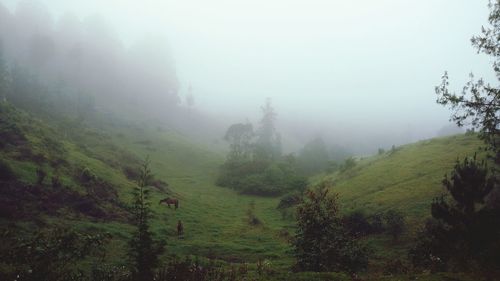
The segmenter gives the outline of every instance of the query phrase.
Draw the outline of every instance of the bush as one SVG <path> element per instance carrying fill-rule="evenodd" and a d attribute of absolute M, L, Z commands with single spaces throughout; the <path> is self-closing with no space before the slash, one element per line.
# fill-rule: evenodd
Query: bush
<path fill-rule="evenodd" d="M 302 194 L 300 193 L 292 193 L 286 195 L 281 198 L 279 203 L 277 207 L 277 209 L 283 209 L 292 207 L 297 205 L 301 203 L 303 199 L 302 198 Z"/>
<path fill-rule="evenodd" d="M 387 230 L 389 233 L 393 238 L 393 240 L 398 240 L 405 228 L 405 220 L 403 215 L 400 211 L 391 210 L 387 212 L 386 211 L 385 218 Z"/>
<path fill-rule="evenodd" d="M 85 258 L 91 256 L 102 256 L 104 243 L 110 238 L 109 234 L 96 234 L 81 233 L 65 228 L 56 227 L 52 229 L 44 229 L 27 238 L 20 238 L 9 236 L 8 233 L 1 238 L 3 242 L 9 241 L 0 245 L 3 255 L 0 256 L 0 261 L 14 269 L 11 276 L 5 280 L 24 280 L 28 281 L 43 280 L 65 281 L 66 280 L 82 280 L 82 273 L 76 265 Z"/>
<path fill-rule="evenodd" d="M 297 174 L 294 164 L 289 158 L 285 157 L 279 161 L 274 162 L 264 161 L 235 159 L 229 160 L 221 166 L 220 172 L 216 182 L 217 185 L 234 189 L 244 194 L 248 194 L 264 196 L 276 196 L 294 190 L 304 190 L 308 183 L 306 178 Z"/>
<path fill-rule="evenodd" d="M 418 231 L 414 246 L 409 250 L 408 255 L 409 259 L 415 268 L 429 269 L 433 272 L 442 271 L 446 270 L 446 266 L 448 262 L 452 257 L 452 247 L 449 243 L 449 235 L 442 223 L 434 219 L 430 219 L 426 221 L 424 228 Z"/>
<path fill-rule="evenodd" d="M 353 168 L 356 166 L 356 160 L 352 157 L 350 157 L 346 159 L 345 160 L 341 167 L 341 171 L 344 172 Z"/>
<path fill-rule="evenodd" d="M 384 269 L 384 274 L 387 275 L 396 275 L 407 274 L 409 271 L 409 266 L 399 259 L 394 259 L 386 262 L 383 267 Z"/>
<path fill-rule="evenodd" d="M 52 186 L 54 189 L 58 189 L 62 187 L 62 183 L 58 175 L 53 175 L 51 179 L 51 182 Z"/>
<path fill-rule="evenodd" d="M 225 268 L 221 265 L 211 261 L 203 263 L 197 259 L 193 260 L 187 257 L 183 260 L 175 258 L 171 261 L 158 272 L 154 280 L 163 281 L 175 281 L 179 280 L 188 281 L 228 281 L 247 280 L 248 267 L 244 263 L 237 266 L 232 266 L 229 268 Z"/>
<path fill-rule="evenodd" d="M 376 234 L 381 233 L 384 231 L 383 219 L 382 215 L 378 214 L 374 214 L 369 218 L 369 222 L 371 226 L 371 232 Z"/>
<path fill-rule="evenodd" d="M 356 272 L 366 269 L 368 262 L 368 250 L 359 244 L 357 240 L 350 236 L 342 224 L 339 214 L 339 207 L 337 201 L 337 195 L 328 195 L 330 187 L 328 183 L 323 183 L 318 189 L 307 191 L 304 201 L 298 208 L 297 215 L 297 228 L 294 243 L 295 256 L 297 259 L 296 269 L 300 271 L 343 271 Z"/>
<path fill-rule="evenodd" d="M 97 180 L 97 177 L 89 168 L 85 167 L 82 171 L 80 175 L 80 181 L 85 184 L 85 183 L 89 183 Z"/>
<path fill-rule="evenodd" d="M 360 237 L 365 236 L 371 233 L 372 231 L 372 227 L 367 218 L 361 211 L 356 211 L 346 216 L 342 219 L 342 221 L 349 235 L 353 236 L 354 237 Z"/>
<path fill-rule="evenodd" d="M 0 181 L 11 181 L 16 179 L 14 172 L 10 166 L 6 161 L 0 159 Z"/>
<path fill-rule="evenodd" d="M 41 167 L 38 167 L 36 170 L 37 180 L 37 184 L 41 185 L 42 183 L 43 185 L 43 182 L 47 174 L 46 173 Z"/>
<path fill-rule="evenodd" d="M 249 204 L 246 214 L 247 216 L 247 221 L 250 225 L 254 225 L 253 226 L 262 224 L 262 223 L 259 218 L 255 215 L 255 202 L 253 201 L 252 200 Z"/>
<path fill-rule="evenodd" d="M 325 170 L 326 173 L 333 173 L 337 171 L 340 167 L 340 166 L 337 162 L 333 161 L 329 161 Z"/>
<path fill-rule="evenodd" d="M 129 166 L 127 166 L 123 168 L 123 172 L 124 174 L 129 180 L 136 181 L 138 180 L 140 175 L 138 171 L 140 169 Z"/>
<path fill-rule="evenodd" d="M 240 190 L 240 193 L 244 194 L 264 196 L 277 196 L 282 192 L 275 186 L 270 186 L 266 181 L 264 175 L 252 175 L 246 177 L 240 181 L 238 189 Z"/>

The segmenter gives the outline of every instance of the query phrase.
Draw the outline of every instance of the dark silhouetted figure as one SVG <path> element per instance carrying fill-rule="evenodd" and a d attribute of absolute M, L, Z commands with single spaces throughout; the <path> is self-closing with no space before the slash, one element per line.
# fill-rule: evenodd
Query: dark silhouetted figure
<path fill-rule="evenodd" d="M 182 236 L 184 232 L 183 225 L 181 221 L 182 220 L 178 220 L 177 226 L 177 230 L 179 238 L 181 238 L 181 236 Z"/>

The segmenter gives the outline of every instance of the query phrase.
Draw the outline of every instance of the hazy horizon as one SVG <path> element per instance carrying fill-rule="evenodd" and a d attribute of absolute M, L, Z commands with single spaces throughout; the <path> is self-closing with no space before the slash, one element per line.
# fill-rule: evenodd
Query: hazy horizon
<path fill-rule="evenodd" d="M 152 37 L 168 50 L 173 60 L 179 84 L 179 96 L 184 104 L 188 86 L 192 85 L 196 109 L 228 122 L 258 121 L 259 109 L 267 97 L 271 98 L 278 115 L 278 122 L 291 137 L 301 140 L 319 135 L 342 144 L 356 142 L 356 146 L 371 150 L 375 147 L 404 143 L 435 136 L 440 129 L 448 124 L 449 110 L 436 104 L 434 90 L 445 70 L 449 72 L 453 89 L 460 90 L 470 72 L 489 81 L 495 81 L 489 59 L 483 55 L 478 55 L 470 44 L 470 38 L 481 31 L 481 25 L 487 25 L 487 1 L 403 1 L 397 0 L 363 1 L 158 1 L 79 1 L 45 0 L 40 2 L 46 6 L 55 23 L 69 11 L 83 21 L 97 14 L 109 23 L 124 48 L 133 48 L 137 43 Z M 0 0 L 14 14 L 18 3 L 27 1 Z"/>

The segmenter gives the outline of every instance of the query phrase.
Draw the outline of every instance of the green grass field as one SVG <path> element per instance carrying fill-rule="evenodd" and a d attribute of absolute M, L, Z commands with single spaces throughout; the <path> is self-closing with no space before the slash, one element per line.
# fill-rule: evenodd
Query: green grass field
<path fill-rule="evenodd" d="M 2 108 L 1 117 L 18 125 L 27 136 L 31 150 L 47 154 L 46 158 L 51 159 L 58 154 L 46 147 L 47 138 L 55 140 L 64 151 L 63 155 L 68 163 L 56 170 L 45 164 L 49 176 L 58 172 L 65 185 L 83 192 L 74 176 L 80 168 L 87 167 L 97 176 L 117 186 L 120 201 L 130 202 L 134 182 L 128 180 L 121 170 L 122 166 L 150 156 L 152 171 L 156 178 L 166 181 L 170 190 L 180 199 L 180 208 L 176 210 L 157 203 L 167 195 L 153 188 L 151 199 L 154 216 L 152 227 L 156 238 L 167 240 L 167 250 L 164 258 L 170 255 L 193 255 L 216 258 L 229 262 L 255 262 L 259 259 L 267 259 L 278 268 L 288 269 L 294 263 L 290 244 L 279 234 L 284 228 L 293 235 L 293 222 L 282 218 L 281 214 L 276 208 L 280 198 L 269 198 L 241 195 L 232 190 L 215 186 L 215 178 L 224 159 L 223 155 L 208 150 L 201 144 L 193 143 L 178 133 L 158 128 L 157 124 L 143 124 L 126 126 L 121 123 L 111 123 L 101 122 L 99 126 L 89 127 L 76 133 L 76 137 L 67 137 L 65 131 L 58 124 L 36 119 L 20 111 Z M 475 136 L 458 135 L 450 137 L 428 140 L 402 146 L 391 152 L 362 159 L 350 170 L 340 173 L 317 175 L 311 181 L 331 180 L 334 184 L 333 191 L 338 192 L 343 212 L 361 210 L 367 213 L 377 213 L 396 208 L 406 214 L 412 230 L 405 234 L 399 243 L 395 244 L 385 235 L 370 237 L 366 241 L 374 250 L 373 268 L 382 267 L 382 261 L 389 258 L 404 257 L 413 232 L 430 213 L 429 208 L 432 198 L 443 193 L 441 182 L 444 174 L 449 172 L 457 159 L 473 155 L 482 144 Z M 126 248 L 126 241 L 134 229 L 123 220 L 98 220 L 76 215 L 69 215 L 62 211 L 58 217 L 43 217 L 48 223 L 69 224 L 83 230 L 92 231 L 105 230 L 115 237 L 108 247 L 109 260 L 122 264 Z M 19 148 L 14 148 L 0 150 L 0 158 L 9 163 L 23 181 L 34 182 L 36 178 L 35 170 L 37 166 L 32 160 L 19 157 Z M 263 223 L 256 226 L 249 225 L 246 220 L 246 212 L 251 202 L 255 202 L 255 214 Z M 180 240 L 176 235 L 176 225 L 178 220 L 183 221 L 185 234 Z M 28 222 L 17 222 L 21 225 Z"/>
<path fill-rule="evenodd" d="M 430 215 L 429 211 L 431 199 L 445 193 L 441 183 L 445 174 L 449 174 L 453 168 L 457 159 L 461 160 L 465 157 L 471 157 L 476 153 L 480 156 L 485 153 L 480 150 L 482 143 L 475 135 L 455 135 L 455 136 L 426 140 L 398 147 L 394 152 L 387 152 L 383 154 L 363 159 L 352 169 L 343 173 L 338 173 L 315 178 L 332 180 L 334 184 L 334 190 L 339 193 L 341 201 L 345 210 L 362 210 L 372 213 L 382 212 L 391 209 L 396 209 L 406 214 L 410 219 L 421 220 Z"/>

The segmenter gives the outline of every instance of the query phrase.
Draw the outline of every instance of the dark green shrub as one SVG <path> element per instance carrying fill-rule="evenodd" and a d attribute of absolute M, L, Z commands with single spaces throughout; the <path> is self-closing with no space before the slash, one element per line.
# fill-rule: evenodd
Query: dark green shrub
<path fill-rule="evenodd" d="M 337 201 L 337 194 L 328 195 L 331 184 L 324 182 L 317 190 L 308 190 L 303 203 L 298 207 L 297 216 L 297 228 L 294 241 L 294 253 L 297 260 L 296 270 L 301 271 L 341 271 L 356 272 L 366 269 L 368 262 L 368 250 L 360 244 L 355 238 L 351 236 L 343 226 L 339 212 L 339 207 Z"/>
<path fill-rule="evenodd" d="M 41 185 L 42 183 L 43 185 L 43 182 L 47 174 L 46 173 L 41 167 L 38 167 L 36 170 L 37 180 L 37 184 Z"/>
<path fill-rule="evenodd" d="M 279 203 L 277 207 L 279 209 L 283 209 L 292 207 L 297 205 L 301 203 L 303 199 L 302 194 L 300 193 L 293 193 L 285 195 L 281 198 Z"/>
<path fill-rule="evenodd" d="M 355 211 L 345 216 L 342 220 L 343 224 L 347 231 L 350 236 L 356 237 L 360 237 L 368 235 L 372 232 L 372 227 L 367 218 L 361 211 Z"/>
<path fill-rule="evenodd" d="M 389 210 L 391 211 L 386 212 L 385 216 L 384 216 L 388 233 L 392 236 L 393 240 L 398 240 L 401 235 L 405 229 L 406 225 L 405 224 L 405 219 L 402 213 L 398 211 L 394 210 Z"/>
<path fill-rule="evenodd" d="M 255 215 L 255 202 L 253 201 L 252 200 L 249 204 L 246 214 L 247 216 L 247 221 L 250 225 L 254 225 L 253 226 L 262 224 L 261 220 Z"/>
<path fill-rule="evenodd" d="M 80 181 L 85 184 L 86 183 L 88 183 L 93 182 L 97 180 L 97 176 L 88 168 L 86 167 L 84 168 L 83 168 L 80 174 Z"/>
<path fill-rule="evenodd" d="M 51 184 L 54 189 L 60 189 L 62 187 L 62 183 L 59 176 L 57 175 L 53 175 L 51 179 Z"/>
<path fill-rule="evenodd" d="M 102 257 L 104 244 L 110 238 L 110 234 L 97 234 L 81 233 L 65 228 L 56 227 L 52 229 L 42 229 L 35 234 L 27 238 L 22 238 L 14 237 L 7 232 L 3 233 L 2 241 L 7 243 L 0 245 L 3 254 L 0 257 L 1 262 L 13 268 L 12 276 L 6 280 L 22 280 L 26 281 L 49 280 L 59 281 L 74 280 L 82 280 L 83 274 L 76 265 L 85 258 L 91 256 Z"/>
<path fill-rule="evenodd" d="M 14 172 L 10 166 L 7 162 L 1 159 L 0 160 L 0 181 L 11 181 L 16 179 Z"/>
<path fill-rule="evenodd" d="M 371 228 L 371 233 L 378 234 L 378 233 L 382 233 L 384 230 L 383 220 L 383 216 L 380 214 L 375 214 L 368 218 Z"/>
<path fill-rule="evenodd" d="M 406 274 L 409 272 L 409 268 L 407 264 L 401 260 L 399 259 L 393 259 L 386 262 L 383 267 L 385 271 L 383 271 L 385 275 L 397 275 Z"/>
<path fill-rule="evenodd" d="M 349 170 L 355 167 L 356 165 L 356 160 L 352 157 L 350 157 L 346 159 L 345 158 L 344 162 L 341 167 L 341 171 L 344 172 Z"/>

